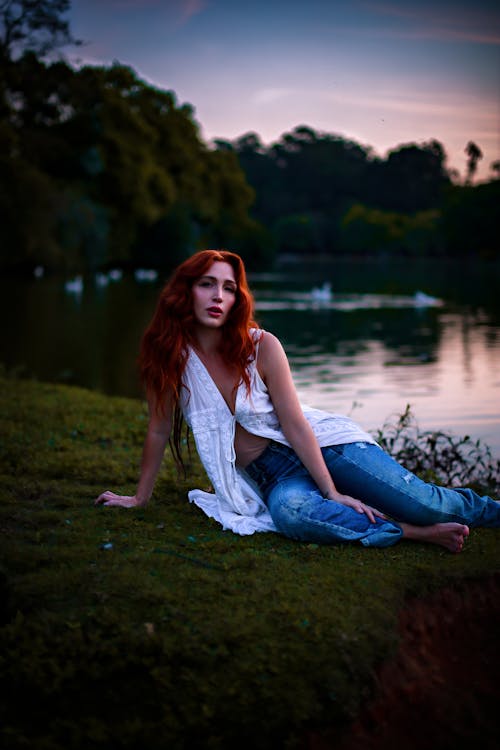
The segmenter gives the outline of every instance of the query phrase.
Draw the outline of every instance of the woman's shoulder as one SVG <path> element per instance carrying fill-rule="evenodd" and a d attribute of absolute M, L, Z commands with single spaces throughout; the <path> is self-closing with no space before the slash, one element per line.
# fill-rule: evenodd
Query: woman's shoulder
<path fill-rule="evenodd" d="M 271 332 L 265 329 L 261 328 L 253 328 L 249 329 L 250 335 L 255 343 L 272 342 L 277 342 L 281 347 L 278 337 Z"/>
<path fill-rule="evenodd" d="M 273 352 L 273 351 L 284 349 L 280 341 L 276 335 L 264 329 L 252 329 L 257 332 L 257 337 L 254 336 L 254 342 L 258 345 L 259 351 Z"/>
<path fill-rule="evenodd" d="M 274 368 L 280 368 L 287 360 L 283 346 L 277 336 L 267 330 L 259 329 L 260 335 L 259 339 L 256 343 L 256 355 L 255 360 L 258 366 L 261 377 L 265 378 L 265 373 Z"/>

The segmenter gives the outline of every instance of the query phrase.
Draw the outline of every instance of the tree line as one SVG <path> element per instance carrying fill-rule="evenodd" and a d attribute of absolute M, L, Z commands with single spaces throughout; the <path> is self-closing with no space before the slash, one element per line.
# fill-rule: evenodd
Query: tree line
<path fill-rule="evenodd" d="M 175 93 L 155 87 L 141 80 L 133 69 L 124 65 L 71 67 L 64 59 L 50 60 L 46 57 L 61 45 L 75 42 L 64 19 L 69 0 L 1 0 L 0 9 L 0 268 L 29 271 L 39 265 L 58 271 L 74 272 L 109 267 L 170 267 L 200 247 L 228 247 L 240 253 L 252 269 L 270 265 L 277 254 L 324 255 L 413 255 L 494 258 L 500 254 L 495 216 L 500 196 L 500 164 L 493 165 L 493 177 L 488 183 L 473 185 L 473 177 L 482 152 L 474 142 L 467 145 L 468 169 L 464 184 L 459 184 L 447 168 L 444 147 L 437 141 L 399 146 L 382 159 L 356 142 L 302 125 L 266 147 L 253 132 L 232 141 L 203 142 L 191 105 L 178 103 Z"/>
<path fill-rule="evenodd" d="M 500 257 L 498 225 L 495 216 L 500 199 L 500 162 L 492 165 L 492 180 L 483 184 L 473 185 L 473 177 L 482 154 L 478 146 L 472 142 L 466 145 L 467 169 L 465 181 L 461 185 L 458 175 L 448 168 L 444 146 L 435 140 L 420 144 L 411 143 L 392 149 L 384 159 L 375 156 L 371 149 L 336 135 L 318 132 L 308 126 L 301 126 L 282 136 L 276 143 L 266 147 L 255 133 L 249 133 L 234 141 L 217 141 L 218 147 L 237 154 L 249 182 L 257 195 L 252 214 L 271 230 L 279 252 L 330 255 L 369 255 L 438 256 L 490 258 Z"/>

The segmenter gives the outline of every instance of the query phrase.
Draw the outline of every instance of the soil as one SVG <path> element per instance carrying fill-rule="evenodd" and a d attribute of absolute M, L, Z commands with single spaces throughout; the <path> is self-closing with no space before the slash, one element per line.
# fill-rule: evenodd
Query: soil
<path fill-rule="evenodd" d="M 347 731 L 340 737 L 333 727 L 320 733 L 309 733 L 303 750 L 449 750 L 455 750 L 468 744 L 486 750 L 500 750 L 500 575 L 496 574 L 485 581 L 464 584 L 459 588 L 447 588 L 424 600 L 412 600 L 401 613 L 399 624 L 400 644 L 396 657 L 381 666 L 377 673 L 374 694 Z"/>

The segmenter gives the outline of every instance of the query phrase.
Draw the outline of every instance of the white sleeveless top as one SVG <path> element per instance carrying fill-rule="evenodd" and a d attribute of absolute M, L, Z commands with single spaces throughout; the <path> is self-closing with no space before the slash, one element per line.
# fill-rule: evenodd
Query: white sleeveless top
<path fill-rule="evenodd" d="M 193 433 L 197 451 L 214 490 L 212 494 L 195 488 L 188 493 L 188 497 L 209 516 L 217 520 L 223 527 L 241 535 L 251 534 L 257 531 L 277 531 L 275 526 L 257 488 L 244 471 L 237 467 L 234 445 L 235 427 L 237 422 L 250 433 L 290 445 L 284 436 L 265 384 L 259 374 L 256 364 L 259 341 L 264 333 L 263 329 L 251 329 L 257 348 L 256 358 L 248 365 L 251 389 L 249 394 L 243 382 L 239 385 L 236 396 L 234 416 L 208 371 L 194 350 L 190 348 L 183 379 L 184 386 L 181 391 L 181 406 L 184 418 Z M 354 442 L 375 442 L 372 436 L 362 430 L 349 417 L 334 415 L 307 407 L 303 407 L 304 414 L 311 425 L 321 447 Z"/>

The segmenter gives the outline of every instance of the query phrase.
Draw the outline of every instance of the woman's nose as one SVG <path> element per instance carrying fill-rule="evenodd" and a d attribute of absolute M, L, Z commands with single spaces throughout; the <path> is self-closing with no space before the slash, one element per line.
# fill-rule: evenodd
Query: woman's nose
<path fill-rule="evenodd" d="M 220 289 L 216 289 L 218 290 L 215 290 L 213 296 L 214 300 L 221 301 L 222 301 L 222 292 Z"/>

